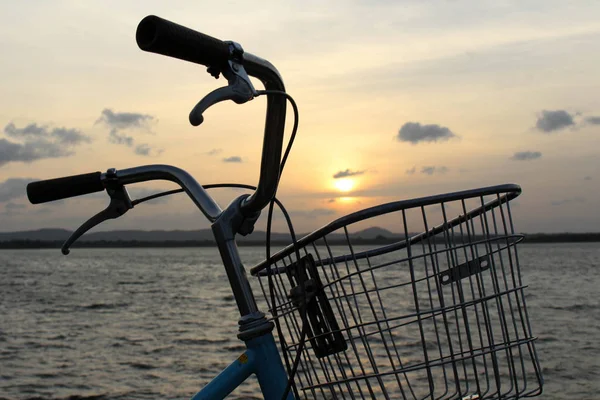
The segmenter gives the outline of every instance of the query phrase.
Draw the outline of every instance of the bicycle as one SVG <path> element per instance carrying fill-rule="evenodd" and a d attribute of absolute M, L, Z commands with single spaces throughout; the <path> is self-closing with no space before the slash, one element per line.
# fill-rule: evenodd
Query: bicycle
<path fill-rule="evenodd" d="M 30 183 L 27 187 L 28 200 L 36 204 L 107 190 L 110 205 L 79 227 L 61 248 L 68 255 L 70 246 L 86 231 L 106 220 L 120 217 L 136 205 L 156 197 L 185 192 L 210 222 L 240 315 L 238 337 L 248 349 L 199 392 L 192 399 L 222 399 L 254 373 L 266 400 L 305 398 L 323 399 L 352 398 L 511 399 L 540 395 L 543 382 L 527 311 L 516 246 L 524 237 L 514 232 L 509 202 L 522 192 L 518 185 L 503 185 L 383 204 L 347 215 L 298 240 L 284 205 L 275 198 L 279 180 L 297 130 L 298 112 L 294 101 L 286 92 L 281 76 L 271 63 L 244 51 L 238 43 L 221 41 L 152 15 L 141 20 L 136 33 L 137 45 L 143 50 L 208 66 L 208 72 L 217 78 L 221 73 L 229 84 L 210 93 L 195 106 L 189 116 L 192 126 L 202 124 L 204 112 L 211 106 L 227 99 L 242 104 L 260 95 L 267 95 L 267 113 L 259 182 L 257 186 L 231 184 L 202 186 L 184 170 L 169 165 L 152 165 L 72 176 Z M 235 236 L 251 234 L 262 210 L 268 206 L 266 260 L 249 270 L 259 282 L 270 317 L 260 312 L 236 246 Z M 398 215 L 402 236 L 382 244 L 380 239 L 355 238 L 348 227 L 378 217 L 390 219 Z M 283 211 L 293 242 L 275 255 L 270 255 L 270 231 L 274 204 Z M 169 180 L 182 188 L 131 201 L 125 185 L 152 180 Z M 254 194 L 239 196 L 223 211 L 205 190 L 211 187 L 248 187 Z M 296 118 L 288 146 L 282 157 L 286 102 L 290 100 Z M 248 76 L 260 79 L 266 90 L 255 90 Z M 362 244 L 380 246 L 363 250 L 355 246 Z"/>

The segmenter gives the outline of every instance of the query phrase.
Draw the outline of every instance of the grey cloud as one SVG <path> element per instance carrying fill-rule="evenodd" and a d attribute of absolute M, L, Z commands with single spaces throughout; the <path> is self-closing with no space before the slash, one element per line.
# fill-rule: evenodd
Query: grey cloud
<path fill-rule="evenodd" d="M 223 150 L 219 148 L 215 148 L 207 152 L 206 154 L 211 156 L 221 154 Z"/>
<path fill-rule="evenodd" d="M 580 197 L 575 197 L 577 198 L 568 198 L 551 202 L 551 205 L 554 206 L 558 206 L 571 204 L 576 203 L 582 203 L 586 200 Z"/>
<path fill-rule="evenodd" d="M 118 144 L 122 144 L 132 148 L 134 140 L 133 137 L 118 133 L 117 129 L 112 129 L 109 134 L 109 140 L 111 143 Z"/>
<path fill-rule="evenodd" d="M 589 124 L 596 125 L 600 125 L 600 116 L 590 116 L 592 117 L 588 117 L 584 120 Z"/>
<path fill-rule="evenodd" d="M 330 199 L 326 202 L 330 203 L 334 203 L 336 200 L 332 198 L 333 199 Z"/>
<path fill-rule="evenodd" d="M 432 166 L 423 166 L 420 172 L 423 174 L 431 175 L 436 174 L 442 174 L 447 172 L 448 168 L 444 166 L 438 166 L 440 167 Z"/>
<path fill-rule="evenodd" d="M 31 140 L 35 138 L 55 138 L 58 143 L 66 145 L 78 145 L 82 143 L 91 143 L 91 138 L 80 131 L 76 129 L 70 129 L 63 127 L 50 129 L 46 126 L 39 126 L 35 123 L 30 124 L 22 128 L 17 128 L 11 121 L 4 129 L 5 134 L 10 137 L 17 138 L 23 138 Z"/>
<path fill-rule="evenodd" d="M 45 139 L 39 139 L 35 141 L 29 141 L 23 144 L 12 142 L 0 137 L 0 166 L 1 166 L 10 162 L 31 162 L 42 159 L 66 157 L 75 153 L 66 147 L 54 142 L 49 141 Z"/>
<path fill-rule="evenodd" d="M 135 147 L 135 153 L 139 155 L 147 156 L 150 154 L 151 148 L 148 144 L 142 144 Z"/>
<path fill-rule="evenodd" d="M 155 117 L 147 114 L 124 112 L 114 112 L 110 109 L 107 108 L 102 111 L 100 116 L 96 123 L 103 123 L 112 128 L 117 129 L 141 128 L 148 129 L 149 127 L 149 123 L 155 120 Z"/>
<path fill-rule="evenodd" d="M 588 181 L 592 180 L 592 177 L 590 176 L 586 176 L 585 175 L 584 180 Z"/>
<path fill-rule="evenodd" d="M 136 146 L 134 152 L 139 155 L 144 156 L 158 155 L 158 154 L 162 153 L 163 149 L 157 149 L 149 145 L 144 143 Z"/>
<path fill-rule="evenodd" d="M 46 127 L 41 126 L 37 126 L 37 124 L 33 123 L 28 125 L 23 128 L 17 128 L 12 122 L 7 124 L 4 130 L 5 134 L 12 137 L 47 136 L 47 131 Z"/>
<path fill-rule="evenodd" d="M 333 178 L 336 179 L 353 176 L 361 175 L 365 173 L 365 171 L 364 170 L 360 171 L 353 171 L 349 169 L 345 169 L 347 170 L 339 171 L 333 175 Z"/>
<path fill-rule="evenodd" d="M 91 138 L 88 136 L 83 134 L 79 131 L 75 129 L 60 128 L 56 128 L 52 130 L 51 135 L 57 138 L 59 142 L 63 144 L 78 145 L 84 142 L 89 143 L 91 142 Z"/>
<path fill-rule="evenodd" d="M 532 160 L 541 158 L 542 154 L 541 152 L 537 151 L 524 151 L 520 152 L 515 152 L 511 159 L 517 161 L 521 161 Z"/>
<path fill-rule="evenodd" d="M 36 179 L 32 178 L 10 178 L 0 184 L 0 202 L 6 202 L 15 199 L 23 197 L 26 195 L 26 185 L 31 182 L 36 181 Z"/>
<path fill-rule="evenodd" d="M 18 128 L 15 124 L 11 122 L 5 126 L 4 133 L 9 137 L 19 140 L 19 142 L 14 142 L 4 138 L 0 138 L 0 166 L 10 162 L 32 162 L 41 159 L 65 157 L 74 154 L 72 147 L 82 144 L 91 142 L 91 138 L 76 129 L 69 129 L 64 127 L 51 129 L 45 126 L 39 126 L 35 123 L 29 124 L 22 128 Z"/>
<path fill-rule="evenodd" d="M 408 142 L 415 144 L 422 142 L 429 142 L 446 141 L 454 137 L 458 137 L 449 128 L 438 125 L 437 124 L 423 125 L 417 122 L 406 122 L 400 129 L 396 137 L 397 141 Z"/>
<path fill-rule="evenodd" d="M 405 174 L 412 175 L 416 172 L 416 167 L 412 166 L 414 167 L 405 171 L 407 173 Z"/>
<path fill-rule="evenodd" d="M 422 166 L 421 173 L 423 173 L 428 175 L 432 175 L 435 171 L 435 167 L 431 166 L 424 166 L 423 168 Z"/>
<path fill-rule="evenodd" d="M 230 156 L 232 157 L 223 158 L 223 160 L 221 161 L 228 163 L 241 163 L 242 161 L 241 157 L 237 156 Z"/>
<path fill-rule="evenodd" d="M 548 133 L 554 132 L 575 124 L 574 120 L 574 116 L 564 110 L 543 110 L 538 117 L 536 124 L 536 128 L 543 132 Z"/>
<path fill-rule="evenodd" d="M 136 145 L 136 141 L 132 135 L 123 133 L 124 130 L 139 129 L 150 132 L 150 124 L 156 121 L 155 117 L 147 114 L 124 112 L 115 112 L 107 108 L 102 111 L 100 118 L 96 122 L 96 124 L 102 123 L 110 128 L 108 141 L 114 144 L 123 145 L 134 149 L 133 150 L 137 155 L 148 156 L 156 154 L 160 154 L 163 150 L 157 150 L 146 143 Z"/>

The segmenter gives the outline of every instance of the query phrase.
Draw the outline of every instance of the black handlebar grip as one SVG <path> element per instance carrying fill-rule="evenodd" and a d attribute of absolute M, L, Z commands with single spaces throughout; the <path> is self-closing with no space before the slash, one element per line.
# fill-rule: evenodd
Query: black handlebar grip
<path fill-rule="evenodd" d="M 83 174 L 59 178 L 34 182 L 27 184 L 27 194 L 29 201 L 33 204 L 38 204 L 77 196 L 97 192 L 104 190 L 104 186 L 101 180 L 101 172 L 95 172 L 93 173 Z"/>
<path fill-rule="evenodd" d="M 139 23 L 136 33 L 136 41 L 140 49 L 168 56 L 203 65 L 219 67 L 227 63 L 229 56 L 229 45 L 220 40 L 166 20 L 156 16 L 151 15 L 146 17 Z"/>

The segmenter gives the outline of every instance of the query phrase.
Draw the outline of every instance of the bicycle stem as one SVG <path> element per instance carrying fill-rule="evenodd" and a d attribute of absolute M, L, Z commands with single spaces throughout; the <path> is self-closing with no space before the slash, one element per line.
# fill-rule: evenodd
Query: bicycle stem
<path fill-rule="evenodd" d="M 236 302 L 241 316 L 243 317 L 258 312 L 257 304 L 249 283 L 245 269 L 241 260 L 235 238 L 240 226 L 245 223 L 246 219 L 242 212 L 241 207 L 248 198 L 246 194 L 234 200 L 211 226 L 229 281 Z"/>

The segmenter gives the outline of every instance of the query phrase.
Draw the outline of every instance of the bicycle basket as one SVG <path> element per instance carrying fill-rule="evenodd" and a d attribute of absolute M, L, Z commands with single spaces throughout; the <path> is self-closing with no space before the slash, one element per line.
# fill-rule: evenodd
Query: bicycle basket
<path fill-rule="evenodd" d="M 298 240 L 301 259 L 297 260 L 293 246 L 289 246 L 272 257 L 271 263 L 263 262 L 250 270 L 258 278 L 270 313 L 279 321 L 282 331 L 283 351 L 290 363 L 295 359 L 302 335 L 302 313 L 306 314 L 306 339 L 295 380 L 301 397 L 319 399 L 397 398 L 416 399 L 511 399 L 534 396 L 541 393 L 542 379 L 528 317 L 516 246 L 524 237 L 514 233 L 509 202 L 521 193 L 517 184 L 492 187 L 384 204 L 348 215 Z M 378 229 L 360 229 L 384 224 L 400 234 L 393 237 Z M 272 281 L 273 295 L 269 286 L 269 274 Z"/>

